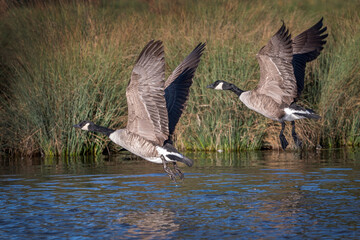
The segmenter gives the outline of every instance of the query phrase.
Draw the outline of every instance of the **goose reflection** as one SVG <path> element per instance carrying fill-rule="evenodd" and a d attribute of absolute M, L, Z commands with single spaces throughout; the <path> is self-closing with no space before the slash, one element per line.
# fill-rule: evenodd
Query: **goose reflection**
<path fill-rule="evenodd" d="M 124 214 L 120 213 L 117 221 L 123 225 L 127 225 L 127 230 L 123 237 L 131 237 L 136 236 L 142 239 L 169 239 L 170 235 L 175 232 L 179 230 L 180 226 L 179 224 L 175 222 L 175 213 L 167 209 L 159 208 L 161 209 L 152 210 L 144 212 L 132 212 L 128 214 Z"/>

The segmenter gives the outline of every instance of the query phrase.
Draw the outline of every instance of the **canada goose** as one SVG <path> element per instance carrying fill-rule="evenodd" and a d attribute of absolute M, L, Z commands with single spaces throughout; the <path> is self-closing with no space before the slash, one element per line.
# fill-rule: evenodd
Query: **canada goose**
<path fill-rule="evenodd" d="M 287 147 L 288 143 L 283 133 L 285 126 L 285 121 L 290 121 L 292 125 L 292 136 L 297 147 L 301 147 L 302 143 L 295 131 L 295 124 L 294 120 L 305 118 L 319 119 L 321 117 L 312 110 L 304 108 L 296 104 L 296 102 L 304 87 L 304 79 L 306 63 L 315 59 L 319 56 L 324 44 L 327 42 L 323 40 L 329 35 L 323 34 L 327 28 L 322 26 L 323 17 L 320 21 L 310 28 L 297 36 L 292 41 L 291 36 L 284 24 L 265 46 L 261 48 L 257 56 L 260 67 L 260 81 L 255 89 L 250 91 L 243 91 L 233 84 L 220 80 L 216 81 L 207 87 L 217 90 L 229 90 L 235 93 L 244 104 L 249 108 L 271 119 L 281 122 L 282 128 L 279 136 L 283 150 Z"/>
<path fill-rule="evenodd" d="M 174 182 L 177 174 L 182 180 L 184 175 L 177 166 L 175 162 L 183 162 L 189 167 L 193 165 L 193 161 L 178 152 L 176 148 L 172 145 L 171 136 L 182 113 L 189 93 L 189 89 L 192 83 L 192 79 L 197 68 L 202 54 L 205 48 L 205 44 L 200 43 L 183 61 L 173 72 L 165 83 L 165 67 L 164 52 L 162 42 L 152 40 L 144 47 L 137 60 L 133 69 L 130 82 L 126 89 L 126 93 L 128 108 L 128 122 L 126 128 L 115 130 L 96 125 L 89 121 L 83 121 L 73 126 L 83 130 L 103 133 L 108 136 L 111 140 L 134 154 L 154 163 L 163 164 L 164 170 Z M 173 162 L 175 173 L 167 166 L 167 162 Z"/>

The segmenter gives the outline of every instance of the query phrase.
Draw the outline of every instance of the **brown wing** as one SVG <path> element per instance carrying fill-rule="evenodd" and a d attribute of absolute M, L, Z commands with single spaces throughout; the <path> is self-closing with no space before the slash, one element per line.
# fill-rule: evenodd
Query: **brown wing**
<path fill-rule="evenodd" d="M 164 94 L 164 89 L 165 67 L 163 46 L 161 41 L 150 41 L 144 48 L 136 62 L 132 74 L 130 82 L 126 90 L 127 101 L 128 105 L 128 122 L 127 127 L 128 131 L 139 135 L 150 141 L 160 145 L 162 145 L 169 135 L 168 124 L 168 119 L 165 99 Z"/>
<path fill-rule="evenodd" d="M 296 96 L 297 90 L 296 82 L 293 71 L 292 60 L 292 45 L 291 36 L 283 23 L 282 27 L 278 31 L 270 40 L 267 45 L 262 48 L 257 55 L 257 57 L 260 67 L 260 80 L 256 89 L 254 90 L 259 94 L 263 94 L 270 97 L 279 104 L 285 103 L 286 104 L 291 104 Z"/>

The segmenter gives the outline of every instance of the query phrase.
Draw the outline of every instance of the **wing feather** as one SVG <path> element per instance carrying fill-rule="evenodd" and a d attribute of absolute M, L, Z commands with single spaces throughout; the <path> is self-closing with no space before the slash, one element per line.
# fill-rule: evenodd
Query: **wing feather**
<path fill-rule="evenodd" d="M 198 66 L 200 59 L 205 48 L 206 43 L 199 43 L 195 48 L 183 61 L 172 73 L 167 80 L 165 84 L 165 96 L 169 122 L 169 131 L 170 135 L 172 135 L 185 107 L 185 104 L 188 98 L 189 94 L 190 86 L 192 85 L 194 74 Z"/>
<path fill-rule="evenodd" d="M 292 63 L 297 83 L 297 96 L 299 97 L 301 93 L 304 88 L 304 79 L 305 73 L 306 63 L 315 60 L 319 56 L 323 48 L 323 45 L 327 42 L 323 39 L 327 38 L 328 34 L 323 34 L 327 29 L 327 27 L 323 27 L 323 18 L 321 18 L 320 21 L 310 28 L 298 35 L 294 38 L 292 43 L 293 51 L 293 58 Z"/>
<path fill-rule="evenodd" d="M 200 58 L 202 55 L 206 45 L 206 43 L 199 43 L 191 53 L 180 63 L 168 78 L 166 82 L 165 83 L 165 88 L 166 88 L 175 80 L 176 80 L 183 71 L 188 68 L 192 68 L 196 70 L 197 67 L 200 61 Z"/>
<path fill-rule="evenodd" d="M 139 135 L 150 141 L 162 145 L 169 135 L 168 122 L 168 117 L 164 93 L 165 65 L 163 45 L 161 41 L 155 41 L 151 40 L 144 48 L 136 61 L 126 93 L 128 105 L 128 122 L 127 127 L 128 131 Z"/>
<path fill-rule="evenodd" d="M 284 23 L 282 26 L 270 40 L 267 45 L 262 48 L 257 55 L 257 57 L 260 67 L 260 80 L 256 89 L 254 90 L 259 94 L 263 94 L 270 97 L 279 104 L 285 103 L 290 105 L 296 95 L 296 82 L 291 61 L 292 61 L 292 45 L 291 36 Z"/>

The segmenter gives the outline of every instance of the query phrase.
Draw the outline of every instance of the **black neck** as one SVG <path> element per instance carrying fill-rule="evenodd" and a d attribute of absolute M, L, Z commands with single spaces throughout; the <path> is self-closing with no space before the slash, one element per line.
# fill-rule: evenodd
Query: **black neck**
<path fill-rule="evenodd" d="M 224 90 L 229 90 L 233 92 L 239 97 L 244 91 L 240 89 L 236 86 L 233 84 L 229 83 L 226 89 Z"/>
<path fill-rule="evenodd" d="M 110 129 L 102 126 L 94 125 L 96 124 L 89 126 L 89 131 L 98 132 L 102 133 L 108 136 L 116 130 Z"/>

